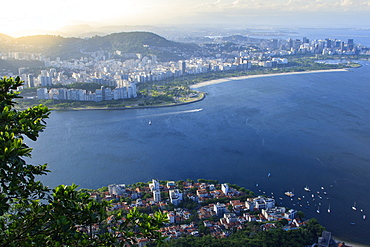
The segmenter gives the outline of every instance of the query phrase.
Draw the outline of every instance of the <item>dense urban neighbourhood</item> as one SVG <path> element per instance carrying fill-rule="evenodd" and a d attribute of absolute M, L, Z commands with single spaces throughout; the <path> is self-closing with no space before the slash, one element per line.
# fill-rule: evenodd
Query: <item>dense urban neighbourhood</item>
<path fill-rule="evenodd" d="M 111 213 L 122 212 L 128 212 L 134 208 L 141 212 L 151 214 L 159 211 L 164 212 L 167 216 L 168 223 L 158 230 L 168 242 L 169 246 L 223 246 L 227 245 L 234 246 L 301 246 L 312 245 L 321 241 L 329 241 L 336 243 L 316 219 L 305 219 L 303 213 L 294 209 L 289 209 L 281 205 L 277 206 L 274 197 L 256 196 L 249 190 L 234 184 L 220 183 L 216 180 L 199 179 L 195 181 L 189 179 L 177 181 L 162 181 L 155 179 L 147 183 L 141 182 L 130 185 L 120 184 L 113 184 L 96 190 L 82 189 L 82 191 L 87 192 L 96 200 L 110 200 L 112 205 L 106 209 Z M 145 240 L 140 240 L 143 245 Z"/>
<path fill-rule="evenodd" d="M 281 40 L 277 39 L 256 39 L 240 36 L 221 39 L 215 38 L 211 43 L 197 44 L 189 44 L 170 41 L 153 33 L 145 32 L 128 32 L 86 39 L 66 38 L 52 35 L 24 37 L 16 39 L 4 38 L 4 45 L 0 51 L 0 76 L 19 76 L 26 82 L 22 92 L 28 101 L 20 103 L 24 107 L 41 103 L 56 109 L 79 108 L 143 107 L 186 103 L 202 99 L 204 95 L 189 88 L 193 83 L 212 79 L 259 74 L 319 70 L 354 67 L 359 65 L 352 63 L 348 59 L 368 59 L 369 48 L 356 44 L 352 38 L 345 41 L 332 38 L 327 38 L 322 40 L 296 39 Z M 336 63 L 320 63 L 316 61 L 325 59 L 339 59 Z"/>

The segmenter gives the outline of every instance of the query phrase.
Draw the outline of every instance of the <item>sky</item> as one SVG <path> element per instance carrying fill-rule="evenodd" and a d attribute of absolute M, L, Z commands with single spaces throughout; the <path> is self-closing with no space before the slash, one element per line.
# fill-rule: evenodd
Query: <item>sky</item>
<path fill-rule="evenodd" d="M 353 27 L 368 28 L 370 24 L 370 0 L 106 0 L 102 1 L 90 0 L 13 0 L 11 1 L 3 1 L 0 5 L 1 9 L 0 22 L 0 33 L 16 36 L 30 34 L 45 33 L 45 31 L 56 31 L 68 25 L 88 24 L 92 26 L 121 25 L 143 25 L 166 26 L 186 24 L 192 24 L 198 26 L 205 24 L 220 24 L 244 27 L 252 27 L 258 25 L 270 26 L 278 25 L 288 27 Z"/>

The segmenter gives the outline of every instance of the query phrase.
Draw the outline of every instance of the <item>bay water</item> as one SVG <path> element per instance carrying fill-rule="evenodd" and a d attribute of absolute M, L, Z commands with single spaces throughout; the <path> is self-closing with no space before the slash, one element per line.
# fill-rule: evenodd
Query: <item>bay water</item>
<path fill-rule="evenodd" d="M 173 107 L 121 110 L 53 111 L 47 122 L 47 127 L 36 142 L 26 141 L 34 149 L 31 164 L 48 163 L 51 173 L 40 178 L 48 186 L 76 183 L 82 187 L 94 189 L 114 183 L 130 184 L 142 181 L 146 182 L 154 178 L 162 180 L 213 179 L 239 185 L 263 195 L 274 196 L 278 203 L 304 212 L 307 217 L 317 218 L 328 230 L 341 239 L 370 245 L 370 219 L 363 220 L 364 213 L 370 218 L 370 113 L 370 63 L 362 62 L 363 67 L 343 72 L 298 74 L 235 80 L 199 88 L 208 94 L 204 100 L 196 103 Z M 284 195 L 284 191 L 293 191 L 296 195 L 292 201 Z M 311 192 L 304 191 L 305 186 L 311 188 Z M 357 210 L 350 209 L 356 203 Z M 331 213 L 326 212 L 330 204 Z"/>

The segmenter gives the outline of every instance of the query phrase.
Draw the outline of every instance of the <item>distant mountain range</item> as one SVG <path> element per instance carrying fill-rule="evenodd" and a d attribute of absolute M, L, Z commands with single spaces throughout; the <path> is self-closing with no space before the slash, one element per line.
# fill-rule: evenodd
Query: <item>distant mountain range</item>
<path fill-rule="evenodd" d="M 87 52 L 92 52 L 104 50 L 107 51 L 119 51 L 122 53 L 140 53 L 144 55 L 156 55 L 158 59 L 164 61 L 184 59 L 191 53 L 197 52 L 201 48 L 197 45 L 193 44 L 170 41 L 154 33 L 140 31 L 142 32 L 127 32 L 115 33 L 104 36 L 96 36 L 89 38 L 65 38 L 61 36 L 49 35 L 39 35 L 14 38 L 0 33 L 0 41 L 2 41 L 0 47 L 3 50 L 25 52 L 36 52 L 41 53 L 49 57 L 54 58 L 59 57 L 63 59 L 78 58 L 86 56 Z"/>

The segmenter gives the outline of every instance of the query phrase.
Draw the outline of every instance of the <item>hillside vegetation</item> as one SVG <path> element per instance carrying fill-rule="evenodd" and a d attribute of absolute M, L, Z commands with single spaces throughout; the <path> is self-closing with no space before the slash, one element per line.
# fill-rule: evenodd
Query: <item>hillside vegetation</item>
<path fill-rule="evenodd" d="M 8 38 L 1 48 L 12 50 L 12 51 L 40 53 L 53 59 L 57 57 L 64 59 L 79 58 L 82 56 L 88 56 L 90 52 L 102 51 L 114 51 L 118 50 L 123 53 L 140 53 L 145 56 L 150 55 L 156 55 L 158 59 L 162 61 L 177 60 L 185 58 L 181 55 L 188 51 L 192 51 L 200 49 L 196 44 L 188 44 L 170 41 L 156 34 L 149 32 L 121 32 L 103 36 L 96 36 L 87 39 L 75 38 L 65 38 L 61 36 L 47 35 L 39 35 L 22 37 L 14 39 Z M 0 35 L 0 39 L 2 39 L 2 35 Z"/>

